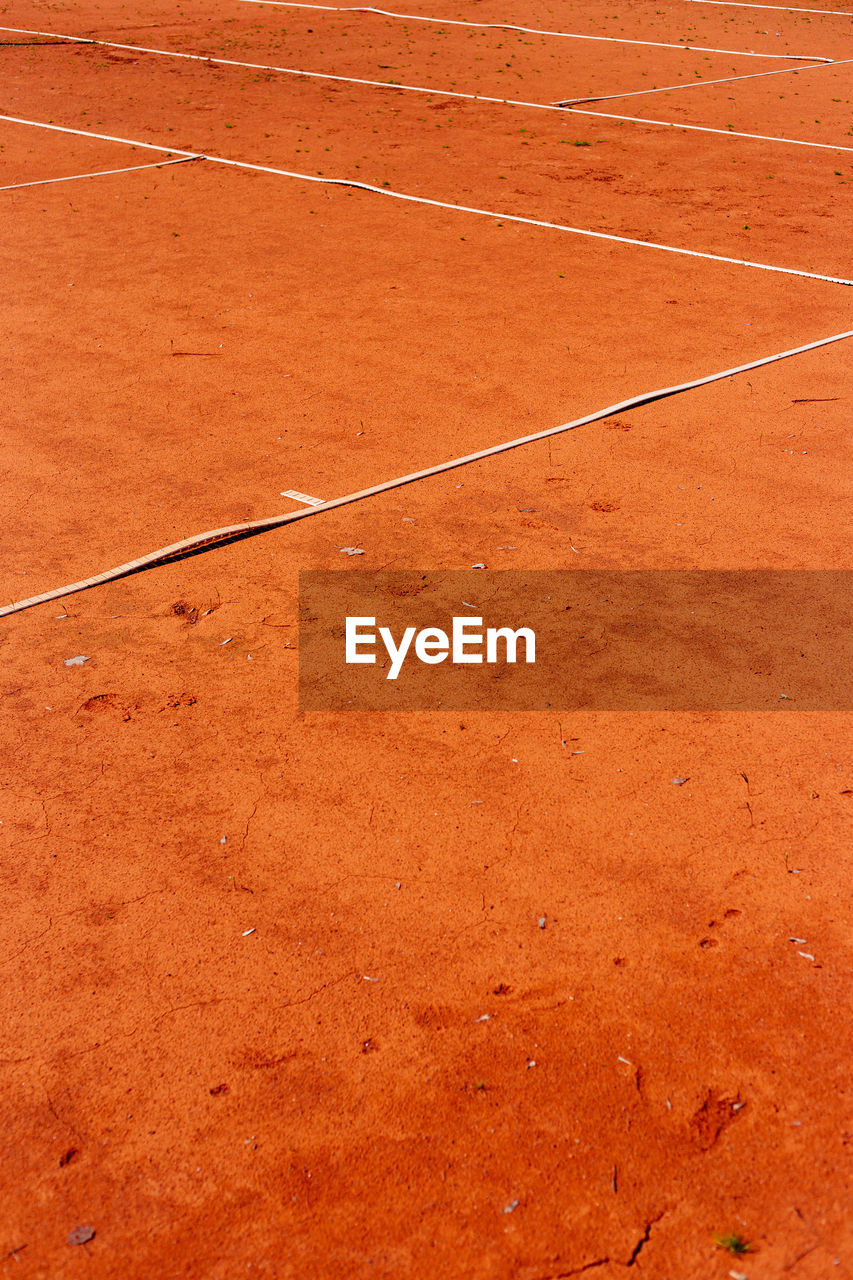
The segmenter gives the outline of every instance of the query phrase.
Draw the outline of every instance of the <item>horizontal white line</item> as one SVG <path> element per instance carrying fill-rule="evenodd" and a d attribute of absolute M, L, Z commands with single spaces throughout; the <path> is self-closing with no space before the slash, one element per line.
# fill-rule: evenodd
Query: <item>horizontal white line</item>
<path fill-rule="evenodd" d="M 566 98 L 552 104 L 558 106 L 576 103 L 605 101 L 633 96 L 648 96 L 655 93 L 667 93 L 678 90 L 683 90 L 693 87 L 702 87 L 754 78 L 759 78 L 784 74 L 800 74 L 806 71 L 846 65 L 853 59 L 847 59 L 834 62 L 823 62 L 804 67 L 792 67 L 719 79 L 690 81 L 679 84 L 656 88 L 622 92 L 613 94 L 592 96 L 581 98 Z"/>
<path fill-rule="evenodd" d="M 673 122 L 587 110 L 572 106 L 565 108 L 554 108 L 564 110 L 570 113 L 636 123 L 655 125 L 663 127 L 718 134 L 724 136 L 750 139 L 837 151 L 849 152 L 853 151 L 853 147 L 846 147 L 839 144 L 818 143 L 810 141 L 749 133 L 732 130 L 693 125 L 680 122 Z"/>
<path fill-rule="evenodd" d="M 172 165 L 189 163 L 191 159 L 201 159 L 201 156 L 195 156 L 155 162 L 149 164 L 122 168 L 105 171 L 90 172 L 13 184 L 0 187 L 0 191 L 4 191 L 71 181 L 80 179 L 128 173 L 151 168 L 160 168 Z"/>
<path fill-rule="evenodd" d="M 669 48 L 685 51 L 726 54 L 749 57 L 830 62 L 834 60 L 820 56 L 777 54 L 650 41 L 636 40 L 625 38 L 597 36 L 525 27 L 506 23 L 481 23 L 432 17 L 407 13 L 399 13 L 366 6 L 350 7 L 340 7 L 303 3 L 298 3 L 294 0 L 241 0 L 243 2 L 344 13 L 366 13 L 406 20 L 437 24 L 443 26 L 461 26 L 482 29 L 512 30 L 532 34 L 570 39 Z"/>
<path fill-rule="evenodd" d="M 576 227 L 523 216 L 462 205 L 410 194 L 348 178 L 331 178 L 205 154 L 179 152 L 186 156 L 241 169 L 281 176 L 322 185 L 334 185 L 363 190 L 389 198 L 431 207 L 483 216 L 503 222 L 532 226 L 609 242 L 648 248 L 670 253 L 844 285 L 853 287 L 853 280 L 731 257 Z M 75 135 L 122 142 L 132 146 L 145 145 L 133 141 L 37 121 L 0 115 L 0 119 Z"/>
<path fill-rule="evenodd" d="M 86 43 L 136 52 L 274 72 L 301 77 L 313 78 L 423 94 L 435 97 L 449 97 L 470 101 L 566 114 L 570 110 L 582 114 L 612 119 L 719 134 L 830 150 L 849 151 L 853 149 L 839 145 L 742 132 L 738 131 L 590 111 L 580 111 L 575 106 L 565 107 L 556 104 L 532 102 L 449 90 L 423 87 L 393 82 L 383 82 L 282 67 L 272 64 L 258 64 L 216 57 L 92 39 Z M 50 35 L 59 40 L 79 41 L 78 37 L 55 33 L 46 33 L 6 27 L 0 27 L 4 31 L 12 31 L 25 34 Z M 757 73 L 758 75 L 792 73 L 809 68 L 786 68 L 781 72 Z M 569 101 L 602 101 L 607 99 L 595 98 Z M 710 84 L 717 81 L 703 81 L 695 83 Z M 641 93 L 659 92 L 657 90 L 646 90 Z M 612 95 L 618 98 L 626 95 Z"/>
<path fill-rule="evenodd" d="M 276 528 L 384 493 L 433 476 L 522 447 L 635 408 L 797 355 L 853 337 L 853 331 L 847 331 L 709 375 L 669 387 L 638 395 L 563 424 L 479 450 L 323 503 L 319 506 L 209 531 L 183 540 L 91 577 L 0 608 L 1 617 L 127 576 L 132 573 L 164 563 L 175 557 L 205 546 L 234 540 Z"/>
<path fill-rule="evenodd" d="M 744 7 L 766 9 L 782 12 L 822 14 L 832 16 L 849 16 L 853 17 L 853 13 L 830 10 L 803 8 L 797 8 L 786 6 L 770 5 L 750 3 L 743 3 L 738 0 L 689 0 L 689 2 L 722 5 L 729 7 Z"/>

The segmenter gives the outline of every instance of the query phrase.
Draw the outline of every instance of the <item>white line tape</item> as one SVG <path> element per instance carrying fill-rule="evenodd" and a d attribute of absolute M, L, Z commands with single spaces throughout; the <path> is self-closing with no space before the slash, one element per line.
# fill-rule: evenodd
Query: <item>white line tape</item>
<path fill-rule="evenodd" d="M 91 40 L 84 43 L 118 49 L 195 61 L 203 63 L 269 71 L 287 75 L 427 94 L 442 97 L 451 97 L 507 105 L 514 105 L 550 111 L 559 109 L 551 104 L 519 101 L 420 86 L 407 85 L 389 81 L 380 81 L 286 67 L 272 64 L 260 64 L 229 59 L 213 55 L 202 55 L 101 40 Z M 32 34 L 52 34 L 55 39 L 80 42 L 76 37 L 54 33 L 28 32 L 24 29 L 0 27 L 1 30 Z"/>
<path fill-rule="evenodd" d="M 433 17 L 407 13 L 400 13 L 367 6 L 343 7 L 298 3 L 293 0 L 241 0 L 247 3 L 267 4 L 283 7 L 318 10 L 342 13 L 365 13 L 412 21 L 416 21 L 446 26 L 460 26 L 481 29 L 511 30 L 550 37 L 668 48 L 684 51 L 725 54 L 750 57 L 830 62 L 834 60 L 819 56 L 777 54 L 632 39 L 590 35 L 525 27 L 507 23 L 482 23 Z"/>
<path fill-rule="evenodd" d="M 348 178 L 331 178 L 205 154 L 201 157 L 195 153 L 177 152 L 192 158 L 202 158 L 207 162 L 324 185 L 340 186 L 367 191 L 384 197 L 421 205 L 487 217 L 498 221 L 531 226 L 603 241 L 653 249 L 678 255 L 742 266 L 853 287 L 853 280 L 824 274 L 741 259 L 571 226 L 523 216 L 462 205 L 410 194 Z M 0 119 L 82 136 L 125 142 L 129 145 L 150 145 L 42 122 L 0 115 Z"/>
<path fill-rule="evenodd" d="M 770 5 L 751 3 L 743 3 L 738 0 L 689 0 L 689 2 L 722 5 L 729 7 L 742 7 L 766 9 L 789 13 L 811 13 L 835 16 L 853 17 L 853 12 L 846 12 L 830 10 L 803 8 L 796 8 L 788 6 Z"/>
<path fill-rule="evenodd" d="M 837 151 L 852 152 L 853 147 L 847 147 L 836 144 L 820 143 L 803 140 L 748 133 L 739 131 L 687 124 L 682 122 L 663 121 L 659 120 L 585 110 L 577 107 L 560 108 L 574 114 L 680 129 L 718 134 L 725 136 L 758 140 Z"/>
<path fill-rule="evenodd" d="M 595 239 L 659 250 L 676 254 L 820 280 L 853 287 L 853 280 L 740 259 L 641 240 L 515 215 L 421 197 L 353 180 L 318 177 L 270 167 L 206 155 L 205 159 L 212 162 L 319 183 L 357 188 L 404 201 L 492 218 L 501 221 L 534 226 Z"/>
<path fill-rule="evenodd" d="M 90 40 L 84 43 L 138 52 L 215 64 L 270 71 L 300 77 L 340 82 L 463 100 L 551 112 L 564 112 L 575 109 L 556 104 L 525 101 L 430 87 L 415 86 L 396 82 L 378 81 L 284 67 L 272 64 L 258 64 L 206 55 L 198 55 L 114 42 Z M 830 150 L 849 151 L 853 148 L 833 144 L 763 135 L 648 119 L 586 111 L 578 114 L 597 115 L 608 118 L 691 130 Z M 25 29 L 0 27 L 0 30 L 31 34 L 49 34 L 60 40 L 79 41 L 76 37 L 54 33 L 30 32 Z M 805 68 L 784 68 L 790 74 Z M 722 83 L 727 81 L 696 81 L 703 84 Z M 601 101 L 606 99 L 596 98 L 570 101 Z M 659 92 L 663 90 L 648 90 L 641 93 Z M 758 74 L 782 74 L 780 72 Z M 672 88 L 690 87 L 681 85 Z M 818 66 L 834 65 L 822 63 Z"/>
<path fill-rule="evenodd" d="M 134 172 L 145 169 L 155 168 L 159 169 L 171 165 L 184 164 L 188 163 L 193 159 L 203 159 L 201 155 L 193 157 L 185 157 L 142 165 L 111 170 L 77 174 L 64 177 L 52 178 L 8 185 L 0 187 L 0 191 L 5 191 L 64 182 L 86 178 L 105 176 Z"/>
<path fill-rule="evenodd" d="M 847 65 L 852 59 L 847 59 L 834 62 L 824 62 L 804 67 L 792 67 L 765 72 L 711 80 L 696 80 L 668 86 L 581 98 L 565 98 L 550 105 L 567 106 L 577 103 L 605 101 L 635 96 L 646 96 L 656 93 L 666 93 L 696 87 L 703 87 L 754 78 L 759 78 L 787 74 L 799 74 L 805 71 Z"/>
<path fill-rule="evenodd" d="M 241 524 L 228 526 L 191 537 L 84 580 L 0 608 L 0 616 L 6 616 L 125 576 L 215 544 L 231 541 L 275 528 L 328 511 L 530 444 L 679 393 L 713 383 L 772 363 L 853 337 L 851 330 L 693 380 L 633 397 L 564 424 L 498 444 L 465 456 L 449 460 L 435 465 L 326 502 L 321 505 Z"/>
<path fill-rule="evenodd" d="M 166 147 L 109 135 L 104 135 L 90 131 L 56 125 L 52 122 L 35 121 L 8 115 L 0 115 L 0 120 L 17 124 L 37 127 L 72 135 L 119 143 L 124 145 L 157 151 L 170 155 L 184 156 L 189 159 L 198 159 L 203 158 L 198 153 L 180 150 L 173 147 Z"/>
<path fill-rule="evenodd" d="M 288 490 L 290 491 L 282 491 L 280 495 L 310 506 L 322 506 L 325 500 L 303 494 L 297 491 Z"/>
<path fill-rule="evenodd" d="M 0 31 L 46 37 L 53 41 L 64 41 L 82 45 L 96 45 L 100 42 L 90 37 L 82 37 L 50 32 L 44 32 L 40 30 L 15 28 L 0 26 Z M 131 48 L 135 46 L 118 46 Z M 42 47 L 40 44 L 31 47 Z"/>

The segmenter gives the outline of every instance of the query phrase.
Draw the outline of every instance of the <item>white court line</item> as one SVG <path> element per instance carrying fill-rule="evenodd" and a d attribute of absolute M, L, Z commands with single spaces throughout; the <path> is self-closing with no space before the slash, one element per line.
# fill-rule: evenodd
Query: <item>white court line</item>
<path fill-rule="evenodd" d="M 285 67 L 272 64 L 261 64 L 229 59 L 213 55 L 203 55 L 95 39 L 81 41 L 79 37 L 4 27 L 0 27 L 0 31 L 11 31 L 25 34 L 50 35 L 57 39 L 106 47 L 215 64 L 270 71 L 287 75 L 391 89 L 505 105 L 513 105 L 542 110 L 558 110 L 553 104 L 536 103 L 427 87 L 402 84 L 391 81 L 386 82 Z M 788 68 L 792 72 L 800 68 Z"/>
<path fill-rule="evenodd" d="M 324 185 L 340 186 L 368 191 L 387 198 L 486 217 L 500 221 L 536 227 L 603 241 L 653 249 L 678 255 L 742 266 L 848 286 L 853 286 L 853 280 L 726 256 L 555 223 L 543 220 L 452 203 L 410 194 L 348 178 L 331 178 L 205 154 L 177 152 L 190 158 L 204 158 L 207 162 Z M 132 146 L 150 145 L 39 121 L 0 115 L 0 120 L 81 136 L 125 143 Z"/>
<path fill-rule="evenodd" d="M 584 98 L 566 98 L 550 104 L 556 106 L 568 105 L 575 103 L 605 101 L 633 96 L 648 96 L 654 93 L 667 93 L 677 90 L 683 90 L 693 87 L 702 87 L 754 78 L 759 78 L 784 74 L 799 74 L 809 70 L 840 66 L 850 63 L 853 59 L 845 59 L 832 62 L 815 63 L 811 66 L 787 68 L 720 79 L 690 81 L 675 85 L 605 95 L 591 96 Z"/>
<path fill-rule="evenodd" d="M 533 226 L 589 238 L 651 249 L 735 265 L 739 265 L 845 285 L 853 287 L 853 280 L 745 260 L 648 241 L 630 238 L 517 215 L 509 214 L 422 197 L 349 179 L 325 178 L 206 155 L 205 159 L 212 162 L 324 184 L 345 186 L 365 190 L 399 200 L 492 218 L 500 221 Z"/>
<path fill-rule="evenodd" d="M 702 85 L 710 85 L 770 75 L 793 74 L 800 71 L 844 64 L 823 60 L 810 67 L 792 67 L 761 73 L 755 73 L 712 80 L 699 80 L 661 88 L 640 90 L 614 94 L 562 99 L 558 102 L 545 104 L 456 91 L 408 85 L 392 81 L 383 82 L 328 73 L 322 73 L 267 64 L 258 64 L 210 55 L 203 55 L 96 39 L 82 40 L 78 37 L 62 34 L 4 27 L 0 27 L 2 31 L 44 36 L 49 35 L 55 39 L 196 61 L 204 63 L 270 71 L 288 75 L 392 89 L 544 110 L 559 109 L 568 104 L 604 101 L 631 96 L 645 96 L 652 93 L 665 92 Z"/>
<path fill-rule="evenodd" d="M 297 0 L 241 0 L 247 3 L 267 4 L 283 7 L 318 10 L 343 13 L 365 13 L 447 26 L 451 25 L 487 29 L 511 30 L 550 37 L 668 48 L 684 51 L 725 54 L 748 57 L 829 62 L 834 60 L 819 56 L 760 53 L 752 51 L 726 49 L 623 38 L 590 35 L 524 27 L 506 23 L 479 23 L 460 20 L 455 20 L 382 10 L 374 7 L 339 7 L 295 2 Z"/>
<path fill-rule="evenodd" d="M 775 142 L 836 151 L 853 152 L 853 147 L 847 147 L 837 144 L 825 144 L 802 140 L 754 134 L 732 130 L 693 125 L 680 122 L 661 121 L 650 118 L 633 117 L 622 115 L 584 110 L 574 106 L 561 109 L 569 113 L 635 123 L 655 125 L 670 128 L 713 133 L 725 136 Z"/>
<path fill-rule="evenodd" d="M 410 473 L 308 508 L 206 532 L 183 540 L 91 577 L 0 608 L 0 616 L 5 616 L 118 579 L 212 545 L 230 542 L 338 508 L 525 446 L 638 407 L 797 355 L 853 337 L 853 330 L 838 334 L 683 383 L 638 395 L 566 423 L 499 444 Z"/>
<path fill-rule="evenodd" d="M 74 180 L 133 172 L 154 167 L 159 169 L 171 165 L 188 163 L 193 159 L 204 159 L 202 155 L 182 157 L 178 159 L 161 161 L 138 166 L 128 167 L 105 171 L 91 172 L 14 184 L 0 187 L 0 191 L 4 191 L 65 182 Z"/>
<path fill-rule="evenodd" d="M 748 3 L 743 3 L 738 0 L 688 0 L 688 2 L 722 5 L 729 7 L 744 7 L 773 10 L 781 12 L 798 13 L 813 13 L 834 16 L 848 16 L 853 17 L 853 13 L 829 10 L 802 8 L 797 8 L 785 6 Z"/>
<path fill-rule="evenodd" d="M 569 111 L 592 116 L 725 135 L 837 151 L 851 151 L 853 148 L 840 145 L 749 133 L 739 131 L 589 111 L 582 111 L 554 104 L 533 102 L 403 84 L 396 82 L 383 82 L 282 67 L 271 64 L 258 64 L 206 55 L 201 55 L 93 39 L 83 43 L 151 54 L 252 69 L 266 70 L 289 75 L 419 93 L 435 97 L 450 97 L 470 101 L 561 113 Z M 26 34 L 51 35 L 56 39 L 80 42 L 79 37 L 4 27 L 0 30 Z M 757 75 L 791 73 L 809 68 L 789 68 Z M 608 100 L 600 98 L 566 100 L 566 102 L 589 102 Z M 724 81 L 702 81 L 701 84 L 720 83 Z M 643 94 L 662 90 L 645 90 Z"/>
<path fill-rule="evenodd" d="M 45 128 L 49 130 L 79 136 L 114 142 L 125 145 L 162 152 L 168 155 L 176 155 L 183 156 L 189 159 L 198 159 L 202 158 L 199 153 L 183 151 L 173 147 L 166 147 L 109 135 L 104 135 L 84 130 L 60 126 L 50 122 L 37 121 L 5 115 L 0 115 L 0 120 L 23 125 Z"/>

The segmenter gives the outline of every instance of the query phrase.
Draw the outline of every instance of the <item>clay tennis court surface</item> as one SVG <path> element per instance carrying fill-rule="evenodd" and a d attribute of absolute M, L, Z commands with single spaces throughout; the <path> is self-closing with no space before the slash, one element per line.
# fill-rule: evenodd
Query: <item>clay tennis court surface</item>
<path fill-rule="evenodd" d="M 445 1277 L 814 1280 L 851 1275 L 850 722 L 844 713 L 299 713 L 296 591 L 300 569 L 843 568 L 848 560 L 850 345 L 845 340 L 333 512 L 2 619 L 2 1170 L 0 1271 L 24 1277 Z M 4 313 L 2 603 L 75 581 L 197 532 L 288 510 L 287 489 L 326 499 L 562 422 L 645 391 L 700 377 L 851 329 L 849 280 L 853 139 L 853 17 L 826 14 L 706 4 L 407 0 L 401 13 L 611 37 L 609 42 L 250 3 L 3 4 L 1 113 L 0 147 Z M 312 176 L 338 177 L 499 215 L 488 217 L 201 159 L 163 167 L 168 148 Z M 718 256 L 700 257 L 501 220 L 502 213 Z M 542 104 L 599 97 L 575 112 L 450 97 L 442 90 Z M 208 62 L 208 56 L 343 77 L 331 80 Z M 744 1255 L 719 1246 L 725 1235 L 750 1244 Z M 420 92 L 355 82 L 396 80 Z"/>

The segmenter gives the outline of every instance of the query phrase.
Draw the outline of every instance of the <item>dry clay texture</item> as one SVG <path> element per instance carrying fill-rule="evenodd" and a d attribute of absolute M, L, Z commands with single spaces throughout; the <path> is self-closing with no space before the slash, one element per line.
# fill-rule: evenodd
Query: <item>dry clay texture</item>
<path fill-rule="evenodd" d="M 299 570 L 845 568 L 849 552 L 850 343 L 844 341 L 285 528 L 2 619 L 0 625 L 2 949 L 0 1275 L 43 1280 L 391 1277 L 821 1280 L 851 1277 L 850 809 L 850 715 L 774 710 L 753 713 L 300 713 L 297 702 Z M 288 488 L 325 499 L 852 327 L 847 285 L 508 221 L 510 215 L 818 275 L 852 278 L 853 20 L 832 0 L 823 14 L 697 3 L 416 0 L 401 18 L 219 0 L 51 3 L 10 0 L 1 6 L 2 115 L 0 144 L 4 297 L 0 593 L 5 604 L 81 578 L 197 532 L 286 510 Z M 329 176 L 490 212 L 489 217 L 306 180 Z M 212 158 L 160 168 L 171 147 Z M 55 41 L 38 31 L 162 51 Z M 511 24 L 608 40 L 509 31 Z"/>

